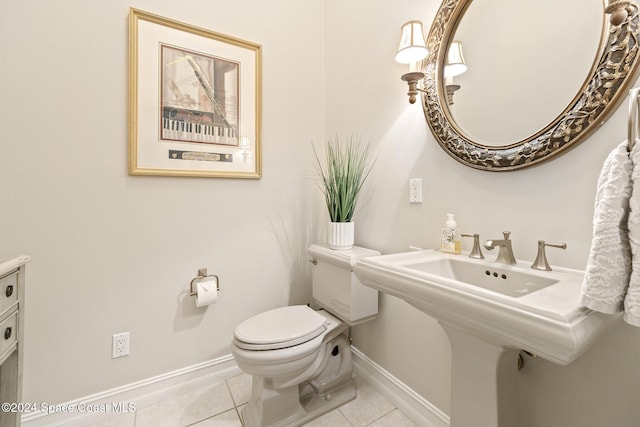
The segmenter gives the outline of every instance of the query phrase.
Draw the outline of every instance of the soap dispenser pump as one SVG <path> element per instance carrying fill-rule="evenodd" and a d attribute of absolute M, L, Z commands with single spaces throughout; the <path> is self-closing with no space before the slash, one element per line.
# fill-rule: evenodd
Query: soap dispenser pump
<path fill-rule="evenodd" d="M 448 213 L 446 222 L 442 230 L 441 241 L 441 252 L 457 254 L 461 254 L 461 239 L 460 232 L 458 228 L 457 223 L 455 219 L 455 215 Z"/>

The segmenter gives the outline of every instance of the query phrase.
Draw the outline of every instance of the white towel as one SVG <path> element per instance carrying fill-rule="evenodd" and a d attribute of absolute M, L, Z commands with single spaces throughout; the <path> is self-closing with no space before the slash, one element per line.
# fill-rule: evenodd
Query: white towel
<path fill-rule="evenodd" d="M 628 221 L 629 201 L 632 189 L 631 177 L 632 171 L 632 163 L 627 150 L 626 140 L 613 150 L 606 159 L 598 179 L 593 226 L 593 238 L 581 295 L 580 303 L 588 308 L 608 314 L 612 314 L 623 310 L 625 297 L 631 274 L 631 252 L 628 233 Z"/>
<path fill-rule="evenodd" d="M 632 180 L 632 192 L 629 204 L 630 211 L 628 221 L 629 239 L 632 255 L 632 269 L 629 284 L 624 302 L 624 307 L 625 313 L 623 318 L 629 324 L 635 326 L 640 326 L 640 151 L 637 142 L 631 152 L 631 160 L 633 165 Z"/>

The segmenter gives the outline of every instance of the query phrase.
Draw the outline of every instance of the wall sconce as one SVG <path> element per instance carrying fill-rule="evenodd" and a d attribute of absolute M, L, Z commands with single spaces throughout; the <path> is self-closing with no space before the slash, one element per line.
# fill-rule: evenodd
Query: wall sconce
<path fill-rule="evenodd" d="M 445 86 L 448 104 L 453 106 L 453 96 L 455 92 L 460 89 L 460 85 L 453 84 L 453 77 L 462 74 L 467 70 L 462 51 L 462 42 L 455 40 L 450 44 L 447 56 L 447 61 L 444 68 Z"/>
<path fill-rule="evenodd" d="M 609 20 L 612 25 L 616 26 L 621 24 L 625 21 L 629 14 L 633 12 L 631 8 L 632 1 L 627 0 L 610 0 L 608 5 L 605 9 L 605 13 L 610 14 Z"/>
<path fill-rule="evenodd" d="M 407 82 L 409 89 L 407 95 L 409 95 L 409 101 L 411 104 L 415 103 L 417 92 L 422 90 L 418 88 L 418 82 L 424 78 L 425 74 L 420 71 L 416 71 L 417 63 L 425 58 L 428 53 L 426 46 L 422 28 L 422 22 L 415 20 L 411 20 L 402 25 L 401 30 L 401 38 L 398 51 L 394 58 L 398 63 L 410 65 L 409 73 L 404 74 L 401 79 Z"/>

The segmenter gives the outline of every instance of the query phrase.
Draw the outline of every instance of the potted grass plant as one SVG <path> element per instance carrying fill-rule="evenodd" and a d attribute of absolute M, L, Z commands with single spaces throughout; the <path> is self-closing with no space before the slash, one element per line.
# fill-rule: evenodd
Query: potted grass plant
<path fill-rule="evenodd" d="M 323 192 L 330 219 L 327 241 L 331 249 L 342 250 L 350 249 L 354 242 L 354 229 L 353 216 L 361 189 L 371 170 L 373 163 L 369 157 L 369 149 L 368 144 L 363 144 L 358 137 L 353 136 L 346 142 L 340 142 L 338 138 L 329 139 L 325 145 L 325 154 L 322 160 L 313 145 L 315 160 L 314 165 L 320 179 L 320 187 Z"/>

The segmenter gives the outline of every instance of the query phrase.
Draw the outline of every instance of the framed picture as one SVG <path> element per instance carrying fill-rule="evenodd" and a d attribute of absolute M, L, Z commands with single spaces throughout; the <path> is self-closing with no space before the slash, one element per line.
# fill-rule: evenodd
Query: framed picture
<path fill-rule="evenodd" d="M 129 174 L 136 175 L 189 176 L 235 178 L 261 178 L 261 46 L 256 44 L 131 8 L 129 15 Z"/>

